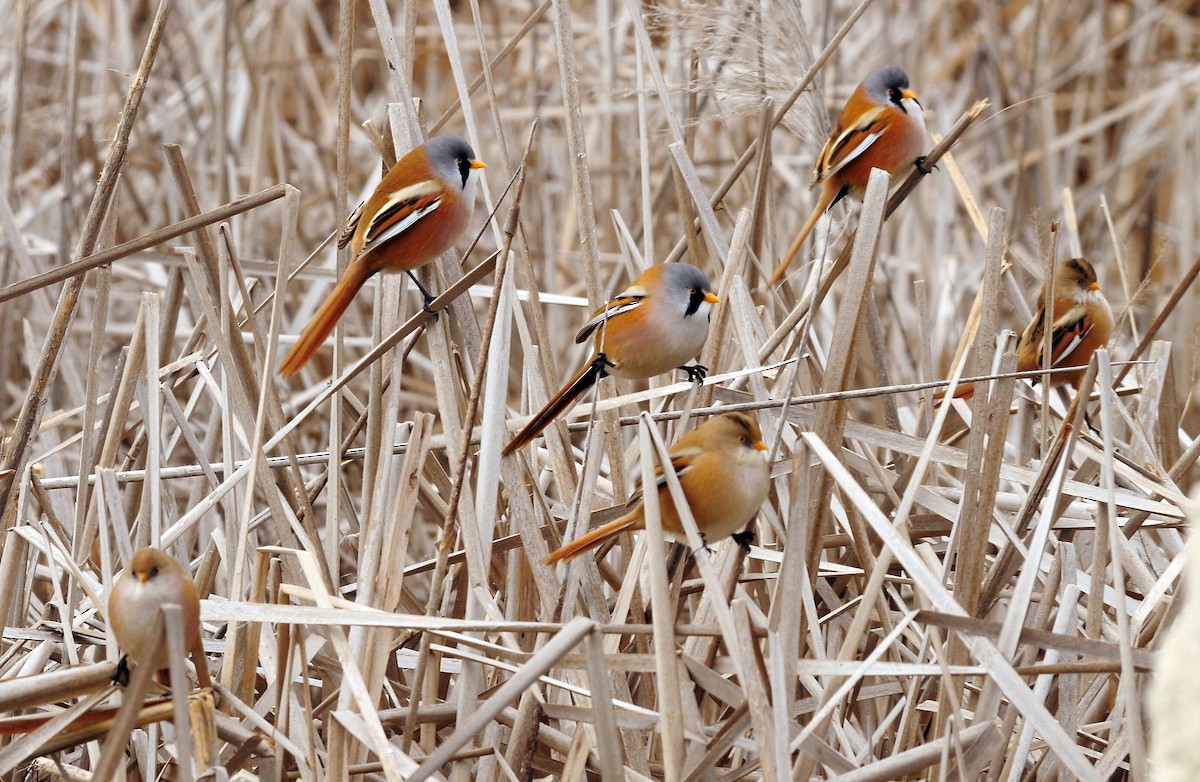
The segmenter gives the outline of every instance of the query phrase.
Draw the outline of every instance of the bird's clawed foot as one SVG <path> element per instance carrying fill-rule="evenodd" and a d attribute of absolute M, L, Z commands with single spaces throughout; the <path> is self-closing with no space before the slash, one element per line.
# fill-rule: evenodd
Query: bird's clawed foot
<path fill-rule="evenodd" d="M 696 383 L 702 385 L 707 375 L 709 368 L 703 365 L 697 364 L 679 366 L 679 369 L 685 372 L 689 382 Z"/>
<path fill-rule="evenodd" d="M 700 532 L 700 536 L 702 543 L 701 548 L 691 552 L 694 559 L 701 549 L 711 557 L 714 553 L 714 552 L 707 542 L 706 536 L 704 532 Z"/>
<path fill-rule="evenodd" d="M 410 270 L 406 272 L 421 294 L 423 298 L 422 310 L 430 314 L 436 323 L 439 317 L 439 312 L 431 308 L 431 303 L 437 298 L 425 288 L 414 274 Z"/>
<path fill-rule="evenodd" d="M 122 687 L 128 686 L 130 679 L 130 672 L 128 664 L 128 659 L 126 655 L 121 655 L 115 671 L 111 679 L 112 682 Z"/>
<path fill-rule="evenodd" d="M 438 321 L 440 313 L 436 310 L 432 309 L 431 304 L 436 298 L 426 293 L 422 306 L 423 311 L 431 315 L 434 322 Z"/>
<path fill-rule="evenodd" d="M 599 377 L 606 377 L 608 374 L 608 368 L 615 367 L 614 363 L 608 360 L 606 355 L 602 352 L 596 355 L 592 362 L 592 368 L 596 370 L 599 374 Z"/>
<path fill-rule="evenodd" d="M 937 168 L 936 164 L 929 166 L 926 165 L 927 156 L 919 156 L 914 162 L 915 167 L 924 175 L 929 175 Z"/>
<path fill-rule="evenodd" d="M 733 533 L 731 537 L 738 545 L 744 554 L 749 555 L 751 548 L 751 544 L 755 541 L 756 537 L 755 532 L 751 529 L 746 529 L 740 532 Z"/>

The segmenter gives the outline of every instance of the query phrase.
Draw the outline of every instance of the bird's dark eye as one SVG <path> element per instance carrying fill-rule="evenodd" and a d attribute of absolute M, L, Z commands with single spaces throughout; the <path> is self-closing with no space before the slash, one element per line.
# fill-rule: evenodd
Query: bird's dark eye
<path fill-rule="evenodd" d="M 462 179 L 462 187 L 466 187 L 467 182 L 471 169 L 471 161 L 462 157 L 456 158 L 456 163 Z"/>
<path fill-rule="evenodd" d="M 908 114 L 908 109 L 904 104 L 905 93 L 901 89 L 894 88 L 888 88 L 887 93 L 888 100 L 903 112 Z M 920 105 L 914 97 L 913 102 Z"/>
<path fill-rule="evenodd" d="M 150 569 L 149 574 L 152 578 L 158 574 L 158 567 L 154 567 Z"/>

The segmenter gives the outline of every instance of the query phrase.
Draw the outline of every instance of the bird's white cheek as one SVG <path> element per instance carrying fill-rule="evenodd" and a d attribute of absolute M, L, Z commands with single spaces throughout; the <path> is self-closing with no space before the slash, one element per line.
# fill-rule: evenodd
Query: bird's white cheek
<path fill-rule="evenodd" d="M 909 98 L 902 99 L 901 105 L 913 120 L 922 130 L 922 135 L 924 135 L 925 127 L 924 116 L 924 112 L 921 106 L 916 100 Z"/>
<path fill-rule="evenodd" d="M 738 458 L 739 463 L 758 469 L 769 461 L 769 451 L 753 449 L 742 448 Z"/>

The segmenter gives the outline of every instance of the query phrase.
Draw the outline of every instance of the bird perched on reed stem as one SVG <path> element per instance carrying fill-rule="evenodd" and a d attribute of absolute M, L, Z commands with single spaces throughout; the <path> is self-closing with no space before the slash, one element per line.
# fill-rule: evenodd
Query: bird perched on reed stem
<path fill-rule="evenodd" d="M 1050 358 L 1050 369 L 1076 368 L 1071 371 L 1055 371 L 1046 377 L 1048 387 L 1072 384 L 1078 391 L 1093 353 L 1107 344 L 1112 332 L 1114 321 L 1112 310 L 1100 286 L 1093 266 L 1084 258 L 1074 258 L 1058 263 L 1054 269 Z M 1050 285 L 1046 284 L 1040 291 L 1033 317 L 1021 333 L 1016 350 L 1018 372 L 1032 372 L 1043 368 L 1044 333 L 1046 318 L 1046 302 Z M 974 393 L 974 384 L 964 384 L 956 389 L 954 398 L 970 399 Z"/>
<path fill-rule="evenodd" d="M 713 417 L 682 437 L 669 451 L 671 462 L 699 531 L 706 543 L 713 543 L 732 535 L 747 546 L 749 540 L 736 535 L 752 521 L 768 494 L 770 473 L 765 444 L 757 420 L 748 412 L 730 412 Z M 546 558 L 546 565 L 568 560 L 623 532 L 645 529 L 643 494 L 640 489 L 629 501 L 630 510 L 623 516 L 563 545 Z M 683 540 L 685 535 L 680 516 L 661 470 L 657 469 L 657 489 L 663 531 L 670 537 Z"/>
<path fill-rule="evenodd" d="M 650 266 L 623 291 L 592 315 L 576 335 L 575 342 L 582 343 L 594 334 L 595 350 L 593 356 L 560 391 L 556 393 L 502 451 L 508 456 L 530 442 L 577 399 L 603 377 L 610 375 L 628 379 L 645 379 L 678 368 L 684 370 L 692 381 L 703 381 L 708 367 L 685 363 L 699 354 L 708 336 L 711 306 L 720 302 L 700 268 L 687 263 L 667 263 Z"/>
<path fill-rule="evenodd" d="M 382 270 L 407 272 L 422 294 L 426 311 L 433 298 L 412 272 L 448 251 L 470 221 L 474 206 L 477 170 L 486 167 L 463 138 L 443 134 L 411 150 L 389 169 L 371 196 L 354 210 L 339 238 L 338 248 L 351 244 L 352 258 L 340 279 L 279 366 L 279 373 L 286 378 L 298 372 L 312 357 L 331 332 L 359 290 L 371 276 Z"/>
<path fill-rule="evenodd" d="M 207 684 L 208 675 L 200 642 L 200 602 L 193 580 L 175 558 L 156 548 L 144 547 L 133 554 L 123 575 L 117 581 L 108 599 L 108 621 L 123 655 L 118 671 L 118 678 L 125 672 L 126 658 L 139 665 L 150 665 L 159 670 L 169 667 L 170 659 L 160 609 L 163 604 L 174 604 L 180 606 L 184 633 L 183 647 L 191 652 L 203 687 Z"/>
<path fill-rule="evenodd" d="M 923 108 L 910 88 L 907 74 L 899 66 L 887 65 L 872 70 L 850 96 L 815 165 L 811 186 L 823 185 L 817 202 L 772 276 L 770 286 L 777 285 L 784 278 L 790 265 L 822 215 L 848 194 L 860 200 L 864 195 L 871 170 L 876 167 L 894 176 L 909 165 L 921 165 L 929 142 L 924 122 Z"/>

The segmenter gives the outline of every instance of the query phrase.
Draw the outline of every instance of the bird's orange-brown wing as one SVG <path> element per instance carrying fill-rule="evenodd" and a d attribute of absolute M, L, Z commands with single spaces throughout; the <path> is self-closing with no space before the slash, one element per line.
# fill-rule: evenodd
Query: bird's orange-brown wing
<path fill-rule="evenodd" d="M 1096 348 L 1103 344 L 1104 336 L 1095 331 L 1095 324 L 1085 307 L 1068 302 L 1056 307 L 1056 319 L 1052 326 L 1051 339 L 1051 367 L 1081 365 L 1086 363 Z M 1035 316 L 1021 336 L 1018 347 L 1018 371 L 1031 371 L 1041 367 L 1043 343 L 1044 307 L 1039 306 Z"/>
<path fill-rule="evenodd" d="M 642 304 L 645 299 L 645 294 L 633 294 L 625 293 L 611 300 L 593 314 L 589 320 L 578 331 L 575 338 L 576 344 L 581 344 L 589 338 L 605 321 L 633 310 Z"/>
<path fill-rule="evenodd" d="M 861 155 L 885 133 L 888 125 L 886 107 L 882 106 L 873 106 L 857 114 L 854 122 L 845 128 L 839 125 L 824 146 L 814 169 L 813 185 L 820 183 L 840 170 Z"/>
<path fill-rule="evenodd" d="M 698 448 L 684 448 L 671 454 L 671 466 L 676 477 L 680 478 L 693 467 L 697 458 L 704 452 Z M 666 487 L 667 480 L 663 472 L 662 465 L 657 465 L 654 470 L 656 490 L 661 490 Z M 628 501 L 627 508 L 643 501 L 644 488 L 640 482 Z"/>
<path fill-rule="evenodd" d="M 1090 351 L 1086 349 L 1094 330 L 1094 325 L 1089 317 L 1083 316 L 1055 328 L 1052 337 L 1052 358 L 1053 366 L 1062 366 L 1079 365 L 1079 360 L 1085 356 L 1090 359 L 1090 355 L 1095 349 L 1094 345 Z"/>
<path fill-rule="evenodd" d="M 364 255 L 401 235 L 436 211 L 443 201 L 444 188 L 438 181 L 425 180 L 387 194 L 372 212 L 363 232 L 359 254 Z"/>

